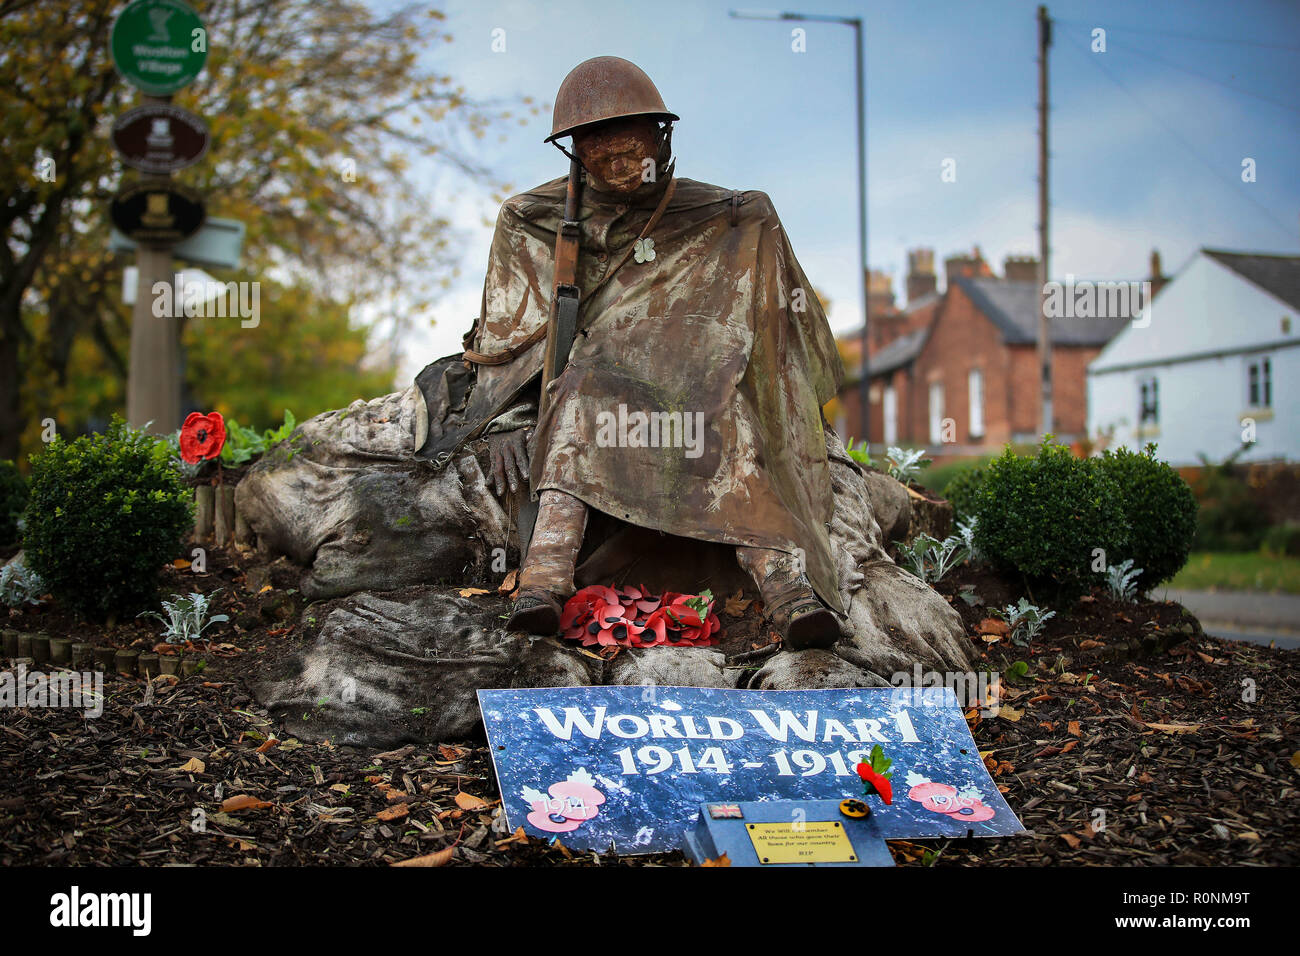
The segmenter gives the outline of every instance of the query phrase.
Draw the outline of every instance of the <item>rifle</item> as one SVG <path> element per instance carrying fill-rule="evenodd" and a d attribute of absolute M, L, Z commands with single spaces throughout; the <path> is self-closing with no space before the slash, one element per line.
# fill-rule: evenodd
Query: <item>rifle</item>
<path fill-rule="evenodd" d="M 581 293 L 576 283 L 576 271 L 579 248 L 580 227 L 577 221 L 581 188 L 582 167 L 576 158 L 571 158 L 563 216 L 556 235 L 554 259 L 555 265 L 553 292 L 548 320 L 538 411 L 539 422 L 546 409 L 547 387 L 565 368 L 576 333 Z M 518 508 L 521 563 L 526 555 L 538 512 L 538 505 L 531 491 Z"/>

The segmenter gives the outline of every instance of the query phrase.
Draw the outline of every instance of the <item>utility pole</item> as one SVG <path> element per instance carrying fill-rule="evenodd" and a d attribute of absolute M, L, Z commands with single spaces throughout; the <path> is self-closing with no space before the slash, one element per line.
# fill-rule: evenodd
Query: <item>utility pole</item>
<path fill-rule="evenodd" d="M 1051 22 L 1045 5 L 1040 5 L 1037 12 L 1038 32 L 1038 161 L 1039 259 L 1037 272 L 1039 303 L 1038 356 L 1041 386 L 1040 436 L 1053 431 L 1053 389 L 1050 329 L 1046 309 L 1046 289 L 1049 273 L 1048 127 L 1049 104 L 1048 71 L 1048 49 L 1051 44 Z"/>
<path fill-rule="evenodd" d="M 870 383 L 869 366 L 870 284 L 867 221 L 868 209 L 866 151 L 864 130 L 865 118 L 865 85 L 862 20 L 854 17 L 850 22 L 855 32 L 856 106 L 857 161 L 859 180 L 859 248 L 861 263 L 863 298 L 863 325 L 861 337 L 860 402 L 862 413 L 862 443 L 870 450 Z"/>
<path fill-rule="evenodd" d="M 867 165 L 865 128 L 866 116 L 866 78 L 864 64 L 863 33 L 863 18 L 789 12 L 732 11 L 728 12 L 732 18 L 767 20 L 824 22 L 850 26 L 854 29 L 855 60 L 857 168 L 859 184 L 859 265 L 861 276 L 863 320 L 860 342 L 862 355 L 860 369 L 861 441 L 868 446 L 870 442 L 870 420 L 869 399 L 870 383 L 868 350 L 870 318 L 869 314 L 870 286 L 867 211 Z"/>

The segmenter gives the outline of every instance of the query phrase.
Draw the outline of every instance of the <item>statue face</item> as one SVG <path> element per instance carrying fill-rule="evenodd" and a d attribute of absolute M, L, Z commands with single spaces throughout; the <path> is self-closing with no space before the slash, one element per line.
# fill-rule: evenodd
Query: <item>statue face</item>
<path fill-rule="evenodd" d="M 644 180 L 643 175 L 648 166 L 646 160 L 655 160 L 658 150 L 658 122 L 649 117 L 632 117 L 598 124 L 575 131 L 573 136 L 575 152 L 585 169 L 599 181 L 597 185 L 614 192 L 627 194 L 638 188 Z"/>

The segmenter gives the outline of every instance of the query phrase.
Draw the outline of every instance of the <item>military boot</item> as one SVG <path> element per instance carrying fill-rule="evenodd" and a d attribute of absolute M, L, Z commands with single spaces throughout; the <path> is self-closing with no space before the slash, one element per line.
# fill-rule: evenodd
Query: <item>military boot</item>
<path fill-rule="evenodd" d="M 823 604 L 809 586 L 774 605 L 768 605 L 767 613 L 787 649 L 794 650 L 830 647 L 840 638 L 840 625 L 835 615 Z"/>
<path fill-rule="evenodd" d="M 510 617 L 506 625 L 507 631 L 523 631 L 530 634 L 541 635 L 553 635 L 558 632 L 562 608 L 557 597 L 547 590 L 536 588 L 522 589 L 516 600 Z"/>

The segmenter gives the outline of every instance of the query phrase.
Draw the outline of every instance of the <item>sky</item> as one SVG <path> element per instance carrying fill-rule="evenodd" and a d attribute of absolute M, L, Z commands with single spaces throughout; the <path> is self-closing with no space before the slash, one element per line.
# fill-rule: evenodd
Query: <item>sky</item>
<path fill-rule="evenodd" d="M 1300 254 L 1300 4 L 1278 0 L 1050 2 L 1055 34 L 1050 54 L 1051 272 L 1055 278 L 1130 279 L 1147 277 L 1151 250 L 1160 250 L 1165 274 L 1175 274 L 1199 247 Z M 861 325 L 853 29 L 839 24 L 731 19 L 729 9 L 773 11 L 772 0 L 622 2 L 618 0 L 450 0 L 443 7 L 453 41 L 428 50 L 428 66 L 456 77 L 472 98 L 503 103 L 534 95 L 547 108 L 527 125 L 503 124 L 476 145 L 476 155 L 500 183 L 521 191 L 566 173 L 567 161 L 545 138 L 555 91 L 571 67 L 594 55 L 618 55 L 634 61 L 654 79 L 668 108 L 682 117 L 673 130 L 678 176 L 770 194 L 806 274 L 831 302 L 830 325 L 839 333 Z M 893 275 L 895 295 L 903 300 L 907 249 L 932 247 L 940 273 L 943 258 L 978 246 L 999 275 L 1004 255 L 1037 253 L 1037 129 L 1036 2 L 1019 1 L 793 0 L 781 10 L 863 18 L 865 41 L 869 263 Z M 460 274 L 423 326 L 404 344 L 399 383 L 432 360 L 455 351 L 477 312 L 497 204 L 490 188 L 432 168 L 426 173 L 436 207 L 456 223 Z M 494 30 L 504 30 L 505 52 L 492 52 Z M 792 49 L 795 28 L 806 30 L 803 53 Z M 1243 161 L 1254 160 L 1255 182 L 1243 182 Z M 1092 51 L 1097 28 L 1105 30 L 1105 52 Z M 946 160 L 956 179 L 943 182 Z"/>

